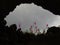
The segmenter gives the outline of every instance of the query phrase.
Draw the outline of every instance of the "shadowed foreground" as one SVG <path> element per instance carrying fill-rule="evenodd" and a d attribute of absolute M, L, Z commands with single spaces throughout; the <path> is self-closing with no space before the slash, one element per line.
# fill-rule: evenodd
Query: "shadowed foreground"
<path fill-rule="evenodd" d="M 37 36 L 32 33 L 23 33 L 21 30 L 21 28 L 17 30 L 17 28 L 15 24 L 14 24 L 9 27 L 7 26 L 3 26 L 7 23 L 6 22 L 4 19 L 0 24 L 0 45 L 60 45 L 60 28 L 59 27 L 55 27 L 55 26 L 49 28 L 46 34 L 39 34 L 41 35 L 38 34 Z"/>

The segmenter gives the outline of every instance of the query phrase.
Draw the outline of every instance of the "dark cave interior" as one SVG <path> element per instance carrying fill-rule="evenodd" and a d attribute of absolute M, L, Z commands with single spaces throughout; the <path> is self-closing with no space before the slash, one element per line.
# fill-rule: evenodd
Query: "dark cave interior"
<path fill-rule="evenodd" d="M 3 45 L 12 45 L 10 44 L 17 45 L 21 45 L 19 44 L 24 45 L 41 45 L 39 44 L 44 45 L 56 45 L 60 44 L 60 28 L 58 27 L 50 27 L 47 32 L 46 34 L 43 34 L 35 36 L 34 34 L 30 34 L 26 33 L 24 35 L 21 31 L 20 32 L 21 28 L 17 30 L 19 31 L 16 31 L 16 25 L 14 24 L 9 27 L 7 26 L 5 26 L 7 22 L 3 19 L 11 12 L 14 11 L 14 10 L 18 4 L 19 5 L 25 3 L 30 3 L 28 4 L 33 3 L 37 5 L 37 6 L 41 6 L 45 9 L 50 11 L 56 15 L 60 15 L 60 0 L 0 0 L 0 44 Z"/>

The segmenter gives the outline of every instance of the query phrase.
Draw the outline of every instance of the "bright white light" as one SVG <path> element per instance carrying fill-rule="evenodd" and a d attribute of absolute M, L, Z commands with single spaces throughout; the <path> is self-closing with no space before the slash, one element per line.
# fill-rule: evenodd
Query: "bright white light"
<path fill-rule="evenodd" d="M 45 30 L 46 28 L 46 24 L 48 24 L 50 26 L 54 25 L 53 26 L 55 25 L 56 26 L 60 24 L 60 16 L 57 16 L 50 12 L 50 11 L 43 9 L 43 8 L 32 3 L 33 4 L 22 4 L 19 6 L 17 6 L 15 10 L 8 15 L 5 19 L 7 22 L 7 24 L 8 26 L 12 24 L 17 24 L 17 28 L 20 23 L 21 25 L 22 31 L 27 31 L 24 29 L 29 29 L 30 26 L 33 25 L 33 24 L 36 20 L 38 28 L 41 30 L 42 33 L 44 28 Z"/>

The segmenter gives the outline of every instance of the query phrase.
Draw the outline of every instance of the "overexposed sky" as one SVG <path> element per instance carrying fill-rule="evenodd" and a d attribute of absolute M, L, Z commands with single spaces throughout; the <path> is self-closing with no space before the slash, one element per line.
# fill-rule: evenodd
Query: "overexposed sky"
<path fill-rule="evenodd" d="M 17 24 L 17 28 L 20 23 L 21 25 L 21 27 L 24 32 L 25 30 L 23 29 L 29 29 L 30 26 L 33 25 L 34 22 L 38 22 L 37 23 L 38 28 L 42 29 L 40 30 L 43 31 L 41 30 L 46 28 L 46 24 L 48 24 L 50 28 L 52 26 L 56 26 L 60 25 L 60 16 L 56 15 L 55 15 L 49 11 L 44 9 L 43 8 L 32 3 L 33 4 L 22 4 L 16 7 L 16 8 L 13 12 L 9 12 L 11 13 L 4 19 L 8 22 L 7 23 L 8 26 L 12 24 Z"/>

